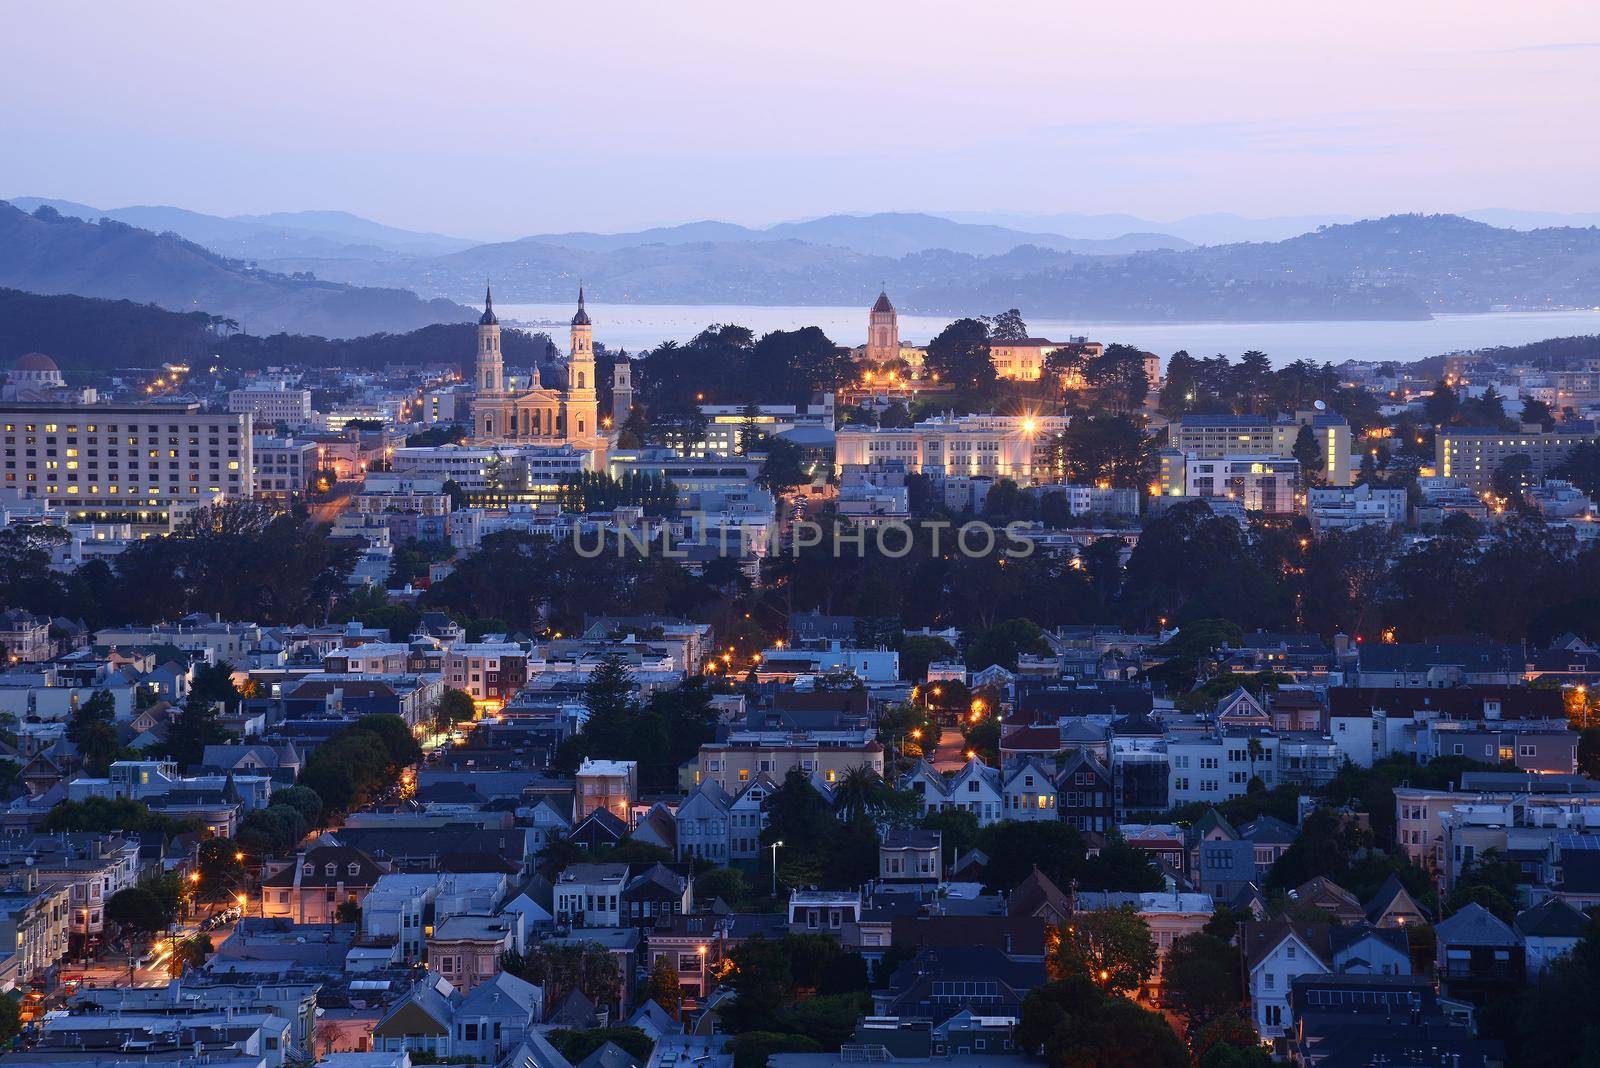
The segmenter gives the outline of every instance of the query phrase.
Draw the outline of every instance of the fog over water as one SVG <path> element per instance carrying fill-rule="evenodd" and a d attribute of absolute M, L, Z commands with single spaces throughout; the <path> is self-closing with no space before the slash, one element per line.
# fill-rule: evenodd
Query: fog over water
<path fill-rule="evenodd" d="M 1267 352 L 1277 366 L 1302 358 L 1336 363 L 1349 359 L 1409 361 L 1450 352 L 1496 345 L 1513 345 L 1554 337 L 1600 333 L 1600 310 L 1439 315 L 1429 321 L 1334 321 L 1243 323 L 1229 322 L 1134 324 L 1027 318 L 1031 333 L 1060 341 L 1079 334 L 1106 343 L 1123 342 L 1166 356 L 1181 348 L 1200 358 L 1221 353 L 1234 357 L 1251 348 Z M 673 305 L 606 304 L 589 301 L 587 307 L 595 324 L 596 341 L 635 353 L 671 339 L 683 343 L 710 324 L 728 323 L 746 326 L 758 333 L 816 325 L 841 345 L 860 345 L 866 340 L 866 308 L 801 306 Z M 573 306 L 560 304 L 496 304 L 503 322 L 543 326 L 563 342 Z M 901 314 L 899 318 L 901 338 L 910 343 L 924 344 L 950 321 L 949 317 Z"/>

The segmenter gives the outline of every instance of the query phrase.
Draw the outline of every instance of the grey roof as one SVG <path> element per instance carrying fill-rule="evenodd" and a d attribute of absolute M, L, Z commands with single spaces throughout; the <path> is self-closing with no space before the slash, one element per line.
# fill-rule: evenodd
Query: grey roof
<path fill-rule="evenodd" d="M 1521 944 L 1521 939 L 1515 931 L 1480 905 L 1472 902 L 1438 925 L 1436 931 L 1439 944 L 1444 945 L 1515 946 Z"/>
<path fill-rule="evenodd" d="M 639 1068 L 640 1062 L 625 1050 L 609 1040 L 580 1062 L 577 1068 Z"/>
<path fill-rule="evenodd" d="M 1517 915 L 1515 925 L 1522 935 L 1534 937 L 1582 937 L 1588 926 L 1588 917 L 1560 898 L 1551 897 L 1537 906 L 1524 910 Z"/>

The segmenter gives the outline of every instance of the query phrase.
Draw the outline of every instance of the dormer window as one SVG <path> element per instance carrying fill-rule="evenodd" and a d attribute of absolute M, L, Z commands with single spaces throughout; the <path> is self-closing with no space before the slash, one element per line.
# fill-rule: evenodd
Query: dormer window
<path fill-rule="evenodd" d="M 353 877 L 358 875 L 360 871 L 359 863 L 353 862 L 348 865 L 347 870 L 348 874 Z"/>
<path fill-rule="evenodd" d="M 303 874 L 306 876 L 314 875 L 315 867 L 313 864 L 308 863 L 303 866 Z"/>
<path fill-rule="evenodd" d="M 337 864 L 330 862 L 325 865 L 325 872 L 326 876 L 331 877 L 335 876 L 337 872 Z"/>

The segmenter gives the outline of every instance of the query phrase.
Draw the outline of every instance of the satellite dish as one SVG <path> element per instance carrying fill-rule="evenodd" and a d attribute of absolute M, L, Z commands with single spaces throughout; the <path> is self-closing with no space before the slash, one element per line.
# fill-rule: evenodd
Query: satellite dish
<path fill-rule="evenodd" d="M 1325 411 L 1327 407 L 1326 403 L 1321 400 L 1314 401 L 1314 408 L 1319 411 Z"/>

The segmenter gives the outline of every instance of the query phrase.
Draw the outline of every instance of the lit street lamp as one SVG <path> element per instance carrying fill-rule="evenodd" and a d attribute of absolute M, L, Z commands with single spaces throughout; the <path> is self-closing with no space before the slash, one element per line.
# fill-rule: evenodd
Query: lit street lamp
<path fill-rule="evenodd" d="M 772 853 L 771 868 L 771 895 L 776 898 L 776 858 L 777 850 L 785 844 L 780 840 L 772 843 L 770 847 Z"/>

